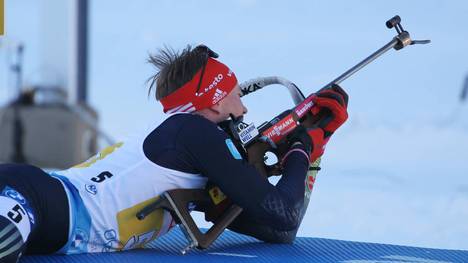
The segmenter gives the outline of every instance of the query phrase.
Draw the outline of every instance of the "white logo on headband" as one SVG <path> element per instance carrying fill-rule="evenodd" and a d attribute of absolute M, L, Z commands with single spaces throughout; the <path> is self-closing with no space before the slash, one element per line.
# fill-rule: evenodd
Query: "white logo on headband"
<path fill-rule="evenodd" d="M 197 95 L 200 96 L 207 92 L 208 92 L 215 87 L 222 81 L 224 77 L 221 73 L 217 75 L 212 82 L 208 87 L 204 88 L 203 92 L 198 93 Z"/>
<path fill-rule="evenodd" d="M 216 89 L 215 94 L 214 93 L 212 104 L 216 104 L 217 103 L 224 98 L 227 94 L 227 92 L 225 91 L 221 91 L 223 90 Z"/>

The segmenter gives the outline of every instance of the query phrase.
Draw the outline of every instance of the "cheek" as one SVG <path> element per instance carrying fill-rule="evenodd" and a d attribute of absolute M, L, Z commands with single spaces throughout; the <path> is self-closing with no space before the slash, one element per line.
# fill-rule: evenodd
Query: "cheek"
<path fill-rule="evenodd" d="M 236 101 L 236 105 L 239 110 L 243 112 L 244 108 L 244 106 L 240 98 L 241 97 L 237 97 Z"/>
<path fill-rule="evenodd" d="M 227 97 L 226 99 L 226 103 L 227 109 L 228 107 L 231 111 L 232 110 L 236 108 L 237 101 L 236 103 L 235 98 L 231 97 Z"/>
<path fill-rule="evenodd" d="M 228 113 L 232 113 L 236 115 L 242 114 L 243 112 L 243 105 L 241 100 L 239 96 L 235 95 L 236 96 L 230 96 L 225 98 L 225 108 L 227 112 Z"/>

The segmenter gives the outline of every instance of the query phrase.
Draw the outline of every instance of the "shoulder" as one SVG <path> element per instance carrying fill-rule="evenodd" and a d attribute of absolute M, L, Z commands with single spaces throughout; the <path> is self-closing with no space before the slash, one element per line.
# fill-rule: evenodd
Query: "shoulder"
<path fill-rule="evenodd" d="M 176 170 L 194 173 L 199 173 L 208 161 L 216 159 L 227 159 L 226 155 L 236 156 L 240 160 L 240 154 L 230 149 L 234 147 L 227 135 L 218 125 L 201 116 L 193 114 L 176 114 L 168 118 L 145 139 L 143 147 L 146 157 L 155 163 Z"/>
<path fill-rule="evenodd" d="M 177 139 L 179 147 L 183 148 L 187 151 L 198 156 L 205 156 L 209 155 L 211 159 L 228 159 L 227 156 L 231 156 L 235 159 L 243 159 L 239 151 L 226 132 L 215 123 L 199 115 L 192 115 L 186 122 L 179 134 Z M 217 156 L 212 156 L 213 153 Z"/>
<path fill-rule="evenodd" d="M 194 144 L 198 146 L 202 145 L 217 144 L 222 141 L 224 142 L 227 138 L 227 134 L 213 122 L 199 115 L 193 114 L 176 114 L 169 117 L 158 126 L 158 127 L 148 134 L 144 140 L 144 147 L 147 152 L 149 148 L 158 149 L 159 152 L 165 149 L 180 149 L 180 147 L 184 148 L 188 146 L 193 146 Z"/>
<path fill-rule="evenodd" d="M 217 124 L 207 119 L 202 116 L 194 114 L 180 114 L 171 117 L 168 121 L 173 122 L 179 124 L 180 131 L 179 132 L 179 139 L 183 140 L 184 138 L 191 139 L 195 139 L 204 141 L 226 139 L 227 135 Z"/>
<path fill-rule="evenodd" d="M 195 127 L 216 128 L 217 126 L 216 124 L 210 121 L 202 116 L 196 114 L 186 113 L 178 113 L 180 114 L 175 114 L 171 116 L 170 116 L 159 125 L 159 127 L 175 127 L 180 128 Z"/>
<path fill-rule="evenodd" d="M 238 160 L 242 160 L 242 156 L 230 137 L 229 137 L 227 133 L 216 124 L 201 116 L 194 115 L 185 124 L 179 134 L 177 139 L 179 147 L 183 148 L 188 152 L 189 152 L 198 159 L 203 158 L 207 158 L 210 160 L 217 160 L 221 163 L 227 160 L 235 159 Z"/>
<path fill-rule="evenodd" d="M 168 117 L 154 128 L 150 129 L 148 133 L 150 136 L 155 134 L 162 135 L 167 135 L 171 137 L 177 136 L 180 133 L 186 131 L 195 131 L 203 129 L 207 129 L 209 130 L 213 129 L 217 129 L 217 125 L 203 117 L 198 115 L 185 113 L 181 114 L 175 114 Z"/>

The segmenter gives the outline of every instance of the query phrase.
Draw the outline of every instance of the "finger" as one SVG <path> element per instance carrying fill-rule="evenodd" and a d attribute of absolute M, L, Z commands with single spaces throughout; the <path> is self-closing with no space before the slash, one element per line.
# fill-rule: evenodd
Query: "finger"
<path fill-rule="evenodd" d="M 335 94 L 330 95 L 326 94 L 328 95 L 318 97 L 313 100 L 314 103 L 319 107 L 324 108 L 322 107 L 328 108 L 332 111 L 334 111 L 334 109 L 341 108 L 339 109 L 345 108 L 343 104 L 341 104 L 341 103 L 345 103 L 343 99 L 340 103 L 340 95 L 336 95 L 335 97 Z"/>
<path fill-rule="evenodd" d="M 323 98 L 327 98 L 332 100 L 336 100 L 340 105 L 345 106 L 346 106 L 346 102 L 342 94 L 333 90 L 327 90 L 317 94 L 317 97 Z"/>
<path fill-rule="evenodd" d="M 338 118 L 336 117 L 343 118 L 345 115 L 347 119 L 347 113 L 346 109 L 335 100 L 333 100 L 326 98 L 322 98 L 318 97 L 314 102 L 315 103 L 319 106 L 323 108 L 326 108 L 330 110 L 332 115 L 336 118 Z"/>
<path fill-rule="evenodd" d="M 320 111 L 321 109 L 322 108 L 317 105 L 315 103 L 314 105 L 310 110 L 310 111 L 313 115 L 317 115 Z"/>
<path fill-rule="evenodd" d="M 344 89 L 340 88 L 342 87 L 336 84 L 333 84 L 332 89 L 339 93 L 343 96 L 345 102 L 346 108 L 348 105 L 349 97 L 347 93 L 346 93 Z"/>

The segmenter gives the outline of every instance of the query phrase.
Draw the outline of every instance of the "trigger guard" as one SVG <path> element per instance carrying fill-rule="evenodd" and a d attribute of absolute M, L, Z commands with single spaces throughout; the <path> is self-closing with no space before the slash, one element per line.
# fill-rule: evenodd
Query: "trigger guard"
<path fill-rule="evenodd" d="M 277 161 L 277 162 L 273 164 L 270 165 L 264 164 L 268 177 L 273 176 L 277 176 L 282 175 L 282 172 L 283 168 L 281 164 L 281 154 L 279 154 L 278 150 L 280 149 L 276 148 L 269 151 L 276 155 Z"/>
<path fill-rule="evenodd" d="M 278 176 L 282 175 L 282 170 L 283 168 L 280 163 L 277 163 L 273 165 L 265 165 L 265 168 L 267 172 L 268 176 L 269 177 L 274 176 Z"/>

